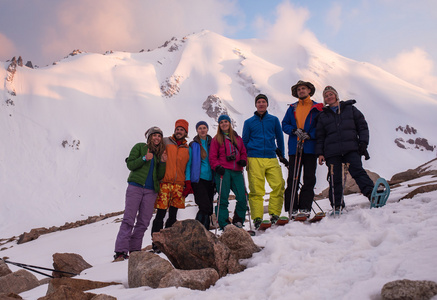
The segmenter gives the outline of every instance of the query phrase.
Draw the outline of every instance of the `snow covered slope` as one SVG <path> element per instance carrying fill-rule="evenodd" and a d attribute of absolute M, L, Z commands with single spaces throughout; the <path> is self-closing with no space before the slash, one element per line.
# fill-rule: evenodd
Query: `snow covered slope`
<path fill-rule="evenodd" d="M 12 79 L 8 70 L 9 62 L 0 62 L 0 76 L 4 82 L 0 87 L 0 137 L 2 144 L 0 151 L 0 237 L 16 235 L 35 227 L 58 225 L 97 214 L 123 210 L 127 173 L 124 161 L 134 143 L 144 141 L 144 131 L 152 125 L 160 126 L 166 136 L 173 133 L 175 119 L 184 118 L 190 122 L 190 140 L 195 134 L 194 125 L 199 119 L 210 123 L 210 134 L 215 135 L 217 113 L 227 111 L 235 123 L 237 132 L 241 133 L 244 120 L 251 116 L 254 110 L 254 98 L 260 91 L 269 97 L 269 112 L 282 119 L 289 104 L 297 100 L 290 95 L 290 87 L 300 79 L 312 81 L 317 89 L 314 99 L 322 102 L 321 92 L 326 84 L 336 87 L 342 99 L 356 99 L 358 108 L 366 115 L 371 131 L 370 160 L 365 162 L 365 167 L 385 177 L 391 177 L 394 173 L 418 166 L 436 157 L 437 138 L 433 131 L 437 126 L 437 97 L 390 74 L 375 66 L 345 58 L 312 41 L 302 41 L 292 45 L 256 40 L 232 40 L 208 31 L 204 31 L 179 39 L 172 39 L 162 47 L 149 52 L 134 53 L 118 52 L 101 54 L 83 53 L 68 57 L 53 65 L 38 69 L 17 67 Z M 326 187 L 326 166 L 318 169 L 318 190 Z M 415 144 L 418 138 L 426 139 L 431 151 Z M 408 126 L 414 131 L 399 130 Z"/>

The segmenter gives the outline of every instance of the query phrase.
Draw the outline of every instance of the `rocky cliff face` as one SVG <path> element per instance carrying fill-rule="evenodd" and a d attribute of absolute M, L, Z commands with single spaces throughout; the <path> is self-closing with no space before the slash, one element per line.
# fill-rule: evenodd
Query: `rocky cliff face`
<path fill-rule="evenodd" d="M 396 127 L 396 131 L 400 136 L 394 140 L 395 144 L 402 149 L 417 149 L 421 151 L 430 151 L 432 152 L 436 150 L 436 146 L 429 144 L 428 140 L 424 137 L 420 137 L 418 131 L 413 127 L 409 125 L 404 126 L 406 127 L 400 126 Z"/>
<path fill-rule="evenodd" d="M 15 57 L 13 57 L 12 60 L 7 69 L 7 74 L 5 80 L 5 86 L 8 93 L 13 96 L 16 96 L 16 93 L 13 81 L 14 79 L 15 74 L 17 70 L 17 61 Z"/>
<path fill-rule="evenodd" d="M 237 125 L 235 121 L 232 117 L 222 100 L 216 95 L 209 95 L 205 101 L 203 102 L 202 107 L 205 111 L 207 115 L 217 121 L 218 121 L 219 116 L 223 114 L 227 114 L 231 119 L 232 126 L 234 129 L 238 126 Z"/>

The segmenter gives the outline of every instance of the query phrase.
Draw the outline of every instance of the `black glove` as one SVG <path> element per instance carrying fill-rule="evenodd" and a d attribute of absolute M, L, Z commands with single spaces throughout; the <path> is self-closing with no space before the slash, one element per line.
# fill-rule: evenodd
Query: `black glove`
<path fill-rule="evenodd" d="M 369 154 L 367 150 L 367 144 L 363 142 L 361 142 L 360 144 L 359 142 L 358 152 L 360 156 L 364 156 L 365 158 L 365 160 L 369 160 L 370 158 Z"/>
<path fill-rule="evenodd" d="M 365 155 L 365 153 L 367 149 L 367 144 L 363 142 L 360 142 L 358 148 L 358 152 L 360 155 L 361 156 Z"/>
<path fill-rule="evenodd" d="M 288 160 L 282 155 L 282 153 L 278 147 L 275 152 L 278 157 L 279 161 L 282 163 L 288 168 L 289 164 Z"/>
<path fill-rule="evenodd" d="M 310 139 L 310 137 L 307 132 L 299 128 L 294 130 L 293 129 L 293 133 L 300 139 L 298 140 L 302 140 L 302 141 Z"/>
<path fill-rule="evenodd" d="M 239 160 L 237 163 L 239 166 L 244 167 L 247 165 L 246 161 L 242 159 L 243 160 Z"/>
<path fill-rule="evenodd" d="M 215 172 L 221 176 L 223 176 L 225 173 L 225 168 L 220 165 L 219 165 L 215 168 Z"/>

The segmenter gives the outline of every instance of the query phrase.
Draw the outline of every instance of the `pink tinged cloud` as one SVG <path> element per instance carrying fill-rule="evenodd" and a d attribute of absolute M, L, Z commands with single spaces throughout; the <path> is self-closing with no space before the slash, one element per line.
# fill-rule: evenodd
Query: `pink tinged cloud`
<path fill-rule="evenodd" d="M 437 77 L 433 75 L 434 70 L 434 65 L 433 61 L 427 52 L 417 46 L 413 50 L 401 52 L 395 57 L 382 64 L 382 67 L 396 76 L 433 93 L 437 94 Z"/>
<path fill-rule="evenodd" d="M 274 24 L 270 24 L 262 18 L 258 18 L 257 22 L 257 26 L 262 35 L 269 39 L 274 40 L 294 39 L 298 36 L 304 31 L 304 27 L 305 23 L 309 18 L 309 13 L 307 9 L 303 8 L 298 8 L 291 4 L 287 0 L 278 5 L 276 11 L 277 18 Z"/>
<path fill-rule="evenodd" d="M 12 58 L 12 57 L 20 54 L 16 53 L 16 48 L 13 42 L 4 35 L 1 32 L 0 34 L 0 57 L 8 57 Z"/>
<path fill-rule="evenodd" d="M 231 0 L 216 1 L 212 0 L 197 1 L 193 0 L 180 1 L 162 0 L 158 1 L 144 0 L 114 1 L 109 2 L 105 0 L 82 0 L 70 1 L 62 0 L 57 3 L 54 12 L 53 24 L 45 29 L 43 47 L 43 52 L 46 57 L 54 57 L 60 53 L 65 53 L 65 57 L 72 49 L 80 49 L 84 51 L 102 53 L 109 50 L 120 51 L 136 52 L 142 49 L 152 49 L 159 46 L 172 37 L 181 37 L 206 28 L 221 34 L 229 29 L 222 17 L 233 13 L 234 5 Z"/>
<path fill-rule="evenodd" d="M 306 8 L 296 7 L 288 1 L 285 1 L 276 7 L 276 18 L 273 24 L 269 23 L 261 17 L 257 19 L 256 26 L 261 37 L 267 40 L 280 43 L 282 48 L 293 48 L 298 43 L 319 43 L 317 39 L 313 33 L 305 27 L 305 23 L 309 20 L 310 14 Z"/>

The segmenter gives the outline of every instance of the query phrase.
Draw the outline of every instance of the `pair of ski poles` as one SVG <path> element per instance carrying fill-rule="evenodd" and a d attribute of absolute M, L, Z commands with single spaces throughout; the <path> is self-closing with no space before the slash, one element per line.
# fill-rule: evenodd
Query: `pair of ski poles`
<path fill-rule="evenodd" d="M 295 161 L 293 171 L 293 180 L 292 185 L 291 198 L 289 212 L 289 219 L 293 218 L 292 217 L 292 212 L 296 195 L 300 181 L 300 177 L 302 162 L 303 148 L 305 139 L 300 139 L 298 138 L 296 150 Z M 316 201 L 313 201 L 318 207 L 320 210 L 322 215 L 324 216 L 325 214 L 323 210 Z M 317 215 L 316 211 L 315 211 L 312 206 L 311 208 L 315 215 Z"/>
<path fill-rule="evenodd" d="M 73 276 L 80 275 L 74 273 L 47 268 L 31 265 L 15 262 L 10 261 L 4 258 L 0 258 L 0 260 L 2 260 L 6 263 L 14 265 L 33 272 L 52 278 L 54 278 L 54 276 L 41 272 L 34 269 L 40 269 L 44 270 L 51 271 L 64 274 L 75 275 Z"/>
<path fill-rule="evenodd" d="M 340 215 L 342 211 L 344 206 L 344 191 L 346 183 L 347 175 L 347 174 L 345 171 L 345 166 L 347 170 L 348 169 L 350 164 L 348 163 L 342 163 L 342 191 L 341 202 Z M 334 206 L 334 215 L 335 213 L 335 202 L 334 183 L 334 165 L 332 164 L 330 164 L 330 180 L 332 196 L 332 202 Z"/>
<path fill-rule="evenodd" d="M 292 212 L 294 204 L 295 197 L 297 192 L 299 182 L 301 167 L 302 158 L 303 150 L 304 140 L 298 138 L 297 143 L 293 173 L 293 177 L 291 193 L 291 197 L 289 211 L 289 219 L 291 220 L 292 216 Z"/>

